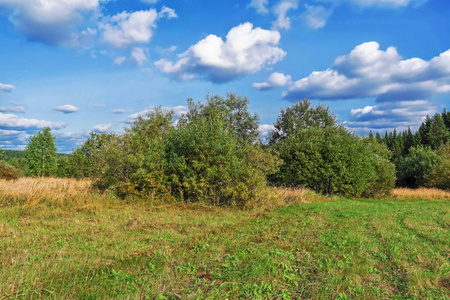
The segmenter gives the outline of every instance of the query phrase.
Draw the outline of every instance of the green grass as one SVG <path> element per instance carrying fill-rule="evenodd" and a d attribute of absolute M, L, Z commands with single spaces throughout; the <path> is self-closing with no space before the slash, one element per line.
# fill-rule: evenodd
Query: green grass
<path fill-rule="evenodd" d="M 35 206 L 11 205 L 0 207 L 0 298 L 13 299 L 111 299 L 235 299 L 240 298 L 259 299 L 324 298 L 347 299 L 450 299 L 450 202 L 433 200 L 340 200 L 320 202 L 263 211 L 208 207 L 197 205 L 152 206 L 140 204 L 117 204 L 101 208 L 77 207 L 57 207 L 45 202 Z"/>

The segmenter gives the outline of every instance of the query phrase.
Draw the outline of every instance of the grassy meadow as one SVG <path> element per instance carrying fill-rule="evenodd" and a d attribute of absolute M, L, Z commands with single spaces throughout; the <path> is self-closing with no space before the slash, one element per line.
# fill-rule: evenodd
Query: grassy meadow
<path fill-rule="evenodd" d="M 140 201 L 123 201 L 110 194 L 89 190 L 90 182 L 65 179 L 38 179 L 22 178 L 16 181 L 0 181 L 0 299 L 289 299 L 450 299 L 450 193 L 427 189 L 418 190 L 396 189 L 389 199 L 369 199 L 357 200 L 323 197 L 306 190 L 269 189 L 266 203 L 255 203 L 246 209 L 195 204 L 165 203 L 147 203 Z"/>

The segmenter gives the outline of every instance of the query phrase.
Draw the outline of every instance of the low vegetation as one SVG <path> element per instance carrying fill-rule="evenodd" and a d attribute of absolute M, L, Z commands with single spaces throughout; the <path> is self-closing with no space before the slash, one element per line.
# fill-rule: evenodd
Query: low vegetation
<path fill-rule="evenodd" d="M 275 188 L 269 190 L 266 204 L 244 209 L 229 207 L 216 207 L 199 203 L 186 204 L 148 203 L 131 199 L 124 201 L 111 194 L 105 194 L 91 190 L 89 181 L 61 179 L 27 179 L 12 181 L 0 181 L 0 297 L 8 299 L 44 298 L 49 299 L 239 299 L 290 299 L 294 298 L 377 299 L 409 299 L 413 298 L 446 299 L 450 297 L 450 264 L 449 260 L 450 236 L 450 199 L 448 193 L 436 196 L 436 190 L 426 190 L 416 195 L 410 190 L 395 190 L 392 199 L 373 199 L 353 200 L 337 197 L 325 197 L 306 190 Z"/>

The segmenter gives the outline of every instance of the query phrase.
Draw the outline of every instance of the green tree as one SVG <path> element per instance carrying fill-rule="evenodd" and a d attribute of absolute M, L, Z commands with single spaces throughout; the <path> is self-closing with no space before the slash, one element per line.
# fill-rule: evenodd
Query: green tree
<path fill-rule="evenodd" d="M 445 124 L 440 114 L 436 113 L 432 118 L 431 120 L 431 124 L 429 130 L 427 134 L 429 145 L 430 145 L 432 149 L 437 149 L 446 143 L 449 139 L 449 132 L 445 125 Z"/>
<path fill-rule="evenodd" d="M 207 99 L 206 103 L 199 102 L 195 103 L 192 99 L 187 99 L 189 110 L 186 114 L 180 117 L 178 124 L 183 127 L 186 123 L 191 123 L 201 119 L 212 121 L 215 119 L 220 119 L 232 134 L 242 143 L 252 143 L 257 141 L 261 138 L 258 130 L 259 126 L 259 117 L 257 114 L 251 115 L 248 110 L 249 100 L 247 97 L 239 96 L 233 93 L 227 93 L 227 97 L 225 99 L 218 95 L 211 96 L 207 95 L 206 99 Z"/>
<path fill-rule="evenodd" d="M 434 151 L 429 147 L 418 146 L 410 148 L 408 155 L 404 157 L 400 157 L 395 160 L 395 163 L 397 167 L 397 183 L 399 186 L 406 187 L 415 188 L 426 185 L 427 179 L 426 180 L 427 175 L 433 167 L 439 164 L 443 159 Z"/>
<path fill-rule="evenodd" d="M 49 127 L 47 127 L 35 133 L 35 135 L 31 136 L 25 150 L 25 154 L 27 161 L 27 167 L 29 175 L 38 176 L 51 176 L 55 174 L 57 167 L 57 162 L 56 153 L 57 149 L 55 143 L 55 137 L 53 136 Z"/>
<path fill-rule="evenodd" d="M 438 148 L 437 153 L 442 159 L 439 163 L 432 166 L 425 176 L 426 186 L 429 187 L 433 187 L 446 190 L 450 190 L 450 142 Z"/>
<path fill-rule="evenodd" d="M 316 127 L 298 130 L 285 139 L 274 146 L 283 161 L 278 171 L 269 177 L 270 181 L 278 185 L 294 187 L 303 186 L 324 194 L 335 194 L 354 197 L 370 197 L 386 195 L 392 190 L 395 180 L 395 169 L 388 159 L 391 154 L 384 145 L 379 144 L 373 139 L 362 140 L 341 126 L 324 128 Z"/>
<path fill-rule="evenodd" d="M 274 125 L 274 130 L 269 135 L 269 144 L 274 144 L 286 138 L 290 135 L 299 130 L 317 127 L 321 128 L 332 127 L 336 125 L 336 116 L 331 111 L 329 107 L 320 104 L 315 107 L 311 105 L 311 101 L 307 98 L 295 102 L 290 106 L 282 109 Z"/>

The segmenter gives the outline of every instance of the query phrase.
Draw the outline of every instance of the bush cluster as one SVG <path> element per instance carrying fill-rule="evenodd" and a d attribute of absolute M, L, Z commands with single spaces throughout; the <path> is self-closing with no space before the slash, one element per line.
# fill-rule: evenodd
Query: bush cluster
<path fill-rule="evenodd" d="M 189 101 L 189 112 L 179 120 L 177 125 L 173 126 L 173 112 L 157 108 L 146 115 L 138 118 L 124 134 L 119 135 L 104 133 L 89 141 L 79 148 L 88 153 L 90 161 L 92 175 L 95 179 L 95 185 L 101 189 L 113 189 L 121 197 L 133 196 L 177 199 L 188 202 L 204 201 L 217 205 L 233 204 L 242 206 L 251 199 L 256 198 L 265 186 L 267 174 L 274 171 L 279 162 L 277 158 L 258 144 L 258 118 L 249 114 L 247 110 L 248 99 L 229 94 L 226 99 L 216 96 L 207 99 L 206 104 Z"/>
<path fill-rule="evenodd" d="M 12 180 L 20 178 L 19 177 L 19 173 L 17 169 L 3 161 L 0 160 L 0 179 Z"/>
<path fill-rule="evenodd" d="M 332 126 L 328 127 L 315 127 L 297 130 L 275 146 L 283 162 L 278 172 L 270 176 L 271 181 L 278 185 L 294 187 L 303 186 L 324 194 L 334 194 L 355 197 L 374 197 L 387 195 L 393 188 L 395 181 L 395 168 L 387 158 L 387 150 L 375 141 L 366 142 L 341 126 Z"/>

